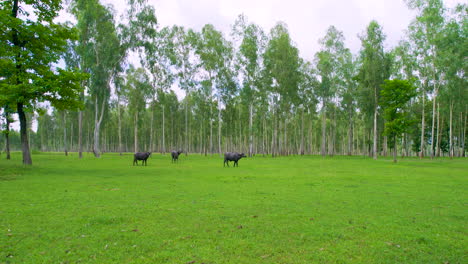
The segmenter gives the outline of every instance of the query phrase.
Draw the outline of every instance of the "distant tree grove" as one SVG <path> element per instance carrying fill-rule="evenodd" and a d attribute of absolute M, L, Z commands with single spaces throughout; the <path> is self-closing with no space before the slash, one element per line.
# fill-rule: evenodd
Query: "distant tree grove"
<path fill-rule="evenodd" d="M 248 155 L 365 155 L 376 159 L 380 156 L 395 155 L 427 157 L 465 157 L 468 102 L 467 70 L 468 66 L 468 4 L 459 4 L 451 10 L 445 7 L 442 0 L 406 0 L 407 6 L 417 13 L 397 47 L 386 49 L 384 28 L 376 21 L 371 21 L 359 36 L 362 49 L 355 55 L 345 46 L 344 33 L 332 25 L 318 41 L 321 47 L 311 62 L 302 58 L 286 24 L 279 22 L 268 32 L 242 14 L 235 20 L 229 35 L 225 35 L 213 25 L 207 24 L 199 31 L 178 26 L 162 27 L 158 22 L 155 8 L 143 0 L 128 0 L 126 10 L 117 24 L 115 11 L 96 0 L 71 0 L 66 10 L 74 16 L 75 22 L 62 24 L 54 22 L 63 6 L 60 0 L 40 1 L 7 0 L 0 3 L 0 76 L 1 140 L 8 157 L 11 149 L 22 149 L 24 164 L 31 164 L 30 151 L 54 151 L 92 153 L 97 157 L 106 152 L 132 152 L 145 151 L 166 153 L 173 149 L 206 155 L 234 151 L 244 152 Z M 19 115 L 20 133 L 11 129 L 14 112 Z M 178 88 L 185 96 L 177 96 L 173 88 Z M 37 124 L 37 131 L 32 130 L 33 119 Z"/>

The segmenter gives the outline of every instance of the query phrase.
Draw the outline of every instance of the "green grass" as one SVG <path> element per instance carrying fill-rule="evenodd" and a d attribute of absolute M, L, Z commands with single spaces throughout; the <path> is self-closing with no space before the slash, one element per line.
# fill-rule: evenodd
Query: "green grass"
<path fill-rule="evenodd" d="M 33 167 L 20 166 L 21 153 L 14 153 L 12 161 L 6 161 L 4 153 L 0 158 L 0 263 L 251 263 L 467 263 L 468 159 L 434 160 L 405 159 L 394 165 L 390 159 L 373 160 L 361 157 L 342 157 L 326 158 L 306 156 L 272 158 L 259 156 L 240 160 L 238 168 L 223 168 L 220 156 L 206 157 L 197 155 L 181 156 L 179 164 L 171 164 L 169 155 L 154 154 L 148 161 L 148 167 L 132 166 L 132 155 L 104 154 L 100 160 L 87 155 L 83 160 L 78 160 L 76 154 L 66 157 L 58 153 L 33 154 Z"/>

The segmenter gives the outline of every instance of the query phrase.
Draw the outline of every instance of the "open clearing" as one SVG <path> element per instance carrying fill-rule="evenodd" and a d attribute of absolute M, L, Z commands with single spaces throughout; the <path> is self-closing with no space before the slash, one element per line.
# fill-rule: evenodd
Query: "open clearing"
<path fill-rule="evenodd" d="M 131 154 L 122 155 L 106 153 L 100 160 L 88 155 L 80 161 L 74 152 L 66 158 L 62 153 L 45 153 L 33 155 L 34 166 L 22 167 L 20 153 L 13 153 L 13 160 L 7 162 L 3 153 L 0 157 L 0 263 L 272 263 L 466 263 L 468 255 L 467 235 L 468 199 L 468 159 L 421 160 L 412 158 L 393 164 L 390 159 L 373 160 L 366 157 L 342 157 L 324 158 L 313 156 L 295 156 L 274 158 L 259 156 L 241 159 L 238 168 L 223 168 L 223 160 L 219 156 L 181 155 L 179 164 L 171 164 L 170 155 L 153 154 L 146 167 L 132 165 L 133 158 Z"/>

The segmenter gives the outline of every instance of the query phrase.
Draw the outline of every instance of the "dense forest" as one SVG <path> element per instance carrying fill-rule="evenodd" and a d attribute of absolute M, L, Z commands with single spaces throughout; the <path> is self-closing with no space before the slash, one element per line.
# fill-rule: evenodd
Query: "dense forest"
<path fill-rule="evenodd" d="M 237 151 L 252 155 L 286 155 L 313 154 L 326 156 L 349 155 L 387 156 L 394 149 L 398 155 L 428 157 L 448 156 L 465 157 L 468 103 L 467 63 L 468 5 L 459 3 L 454 9 L 445 8 L 442 0 L 407 0 L 407 6 L 417 12 L 405 35 L 396 47 L 387 50 L 385 30 L 377 21 L 371 21 L 359 36 L 362 46 L 355 55 L 345 45 L 343 32 L 331 25 L 319 41 L 321 48 L 310 62 L 301 57 L 285 23 L 280 22 L 267 31 L 241 15 L 234 21 L 229 35 L 225 35 L 209 23 L 199 31 L 179 26 L 163 27 L 159 25 L 155 8 L 142 0 L 129 0 L 127 9 L 118 24 L 114 9 L 95 0 L 72 0 L 66 8 L 75 18 L 74 22 L 60 24 L 53 21 L 63 7 L 61 1 L 28 1 L 29 9 L 21 8 L 22 1 L 14 0 L 0 3 L 0 94 L 2 151 L 23 149 L 23 163 L 31 163 L 31 159 L 24 152 L 41 151 L 80 152 L 91 152 L 97 157 L 106 152 L 129 152 L 148 151 L 165 153 L 176 148 L 188 153 L 210 154 Z M 186 95 L 182 98 L 176 97 L 173 87 L 179 87 Z M 21 132 L 11 130 L 12 122 L 20 122 Z M 37 131 L 31 130 L 33 121 L 37 122 Z M 12 120 L 13 113 L 18 113 L 19 121 Z"/>

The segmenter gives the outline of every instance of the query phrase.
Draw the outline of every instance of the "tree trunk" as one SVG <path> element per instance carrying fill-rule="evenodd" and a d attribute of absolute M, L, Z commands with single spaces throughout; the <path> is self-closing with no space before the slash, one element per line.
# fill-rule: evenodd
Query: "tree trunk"
<path fill-rule="evenodd" d="M 219 97 L 218 100 L 218 152 L 221 157 L 222 155 L 221 138 L 222 125 L 221 114 L 221 107 Z"/>
<path fill-rule="evenodd" d="M 423 101 L 422 109 L 421 134 L 420 150 L 419 157 L 422 158 L 424 157 L 424 140 L 425 122 L 425 97 L 424 92 L 423 90 L 423 94 L 422 103 Z"/>
<path fill-rule="evenodd" d="M 275 157 L 277 153 L 277 141 L 276 143 L 277 137 L 277 118 L 275 109 L 276 111 L 276 106 L 274 106 L 273 114 L 273 118 L 272 122 L 273 130 L 272 140 L 271 149 L 272 157 Z"/>
<path fill-rule="evenodd" d="M 119 147 L 119 155 L 122 156 L 123 149 L 122 142 L 122 131 L 121 133 L 122 128 L 121 115 L 120 102 L 120 98 L 118 97 L 117 107 L 118 113 L 118 137 L 119 143 L 118 141 Z"/>
<path fill-rule="evenodd" d="M 385 157 L 387 156 L 388 146 L 388 140 L 387 136 L 384 136 L 383 151 L 383 156 Z"/>
<path fill-rule="evenodd" d="M 29 145 L 26 116 L 23 107 L 24 107 L 23 103 L 17 103 L 17 112 L 19 117 L 20 125 L 20 133 L 22 149 L 23 161 L 23 165 L 32 165 L 32 160 Z M 13 35 L 12 33 L 13 41 L 13 45 L 17 48 L 21 49 L 25 45 L 20 42 L 18 35 L 18 30 L 13 28 Z M 18 63 L 22 60 L 20 51 L 15 56 L 16 61 L 16 65 L 15 65 L 17 76 L 24 71 L 21 64 Z M 12 17 L 17 18 L 18 13 L 19 9 L 18 0 L 14 0 L 12 10 Z M 16 81 L 16 85 L 21 85 L 22 81 L 17 77 Z"/>
<path fill-rule="evenodd" d="M 439 145 L 440 147 L 439 143 L 440 127 L 440 106 L 438 102 L 437 104 L 437 132 L 436 137 L 435 152 L 435 156 L 438 157 L 439 157 L 440 152 Z"/>
<path fill-rule="evenodd" d="M 336 117 L 336 105 L 334 108 L 333 119 L 333 123 L 332 136 L 331 134 L 332 139 L 331 156 L 334 156 L 336 148 L 336 136 L 337 132 Z"/>
<path fill-rule="evenodd" d="M 253 153 L 253 106 L 252 101 L 249 106 L 249 157 L 252 157 Z"/>
<path fill-rule="evenodd" d="M 210 122 L 210 140 L 209 151 L 211 155 L 213 152 L 213 145 L 212 130 L 213 126 L 212 121 L 212 108 L 211 99 L 210 102 L 210 116 L 209 114 Z"/>
<path fill-rule="evenodd" d="M 24 107 L 22 103 L 18 103 L 17 106 L 17 112 L 19 117 L 20 125 L 21 142 L 22 146 L 23 162 L 24 165 L 32 165 L 32 160 L 30 151 L 29 144 L 27 129 L 27 122 L 25 113 L 23 107 Z"/>
<path fill-rule="evenodd" d="M 377 124 L 377 118 L 378 110 L 376 105 L 374 112 L 374 118 L 373 135 L 373 159 L 376 160 L 377 158 Z"/>
<path fill-rule="evenodd" d="M 9 160 L 11 159 L 10 150 L 10 143 L 9 139 L 10 127 L 10 115 L 5 109 L 6 123 L 6 128 L 5 137 L 6 141 L 5 143 L 6 155 L 6 159 Z M 41 135 L 43 134 L 42 132 Z"/>
<path fill-rule="evenodd" d="M 99 139 L 100 133 L 100 126 L 102 122 L 104 112 L 105 100 L 103 100 L 101 108 L 101 110 L 99 118 L 98 119 L 99 110 L 98 99 L 96 96 L 95 103 L 95 122 L 94 137 L 93 152 L 95 156 L 95 157 L 99 158 L 101 156 L 100 149 Z"/>
<path fill-rule="evenodd" d="M 80 110 L 78 114 L 78 153 L 80 160 L 83 156 L 83 153 L 82 155 L 83 149 L 82 135 L 83 133 L 83 111 Z"/>
<path fill-rule="evenodd" d="M 453 102 L 450 102 L 450 110 L 449 133 L 449 155 L 452 160 L 453 157 L 453 153 L 454 155 L 453 148 L 453 141 L 452 124 L 452 120 L 453 106 Z"/>
<path fill-rule="evenodd" d="M 64 149 L 65 156 L 68 156 L 67 144 L 66 131 L 66 111 L 63 111 L 63 131 L 64 135 L 63 139 Z"/>
<path fill-rule="evenodd" d="M 397 161 L 397 147 L 396 136 L 394 136 L 393 141 L 393 162 L 396 163 Z"/>
<path fill-rule="evenodd" d="M 301 136 L 300 151 L 300 155 L 304 155 L 305 154 L 304 147 L 304 108 L 302 108 L 301 117 L 301 130 L 300 134 L 301 132 L 300 138 Z"/>
<path fill-rule="evenodd" d="M 135 153 L 138 152 L 138 112 L 135 112 L 134 121 L 134 151 Z"/>
<path fill-rule="evenodd" d="M 465 119 L 463 127 L 462 144 L 462 157 L 466 157 L 465 150 L 466 134 L 467 120 L 468 116 L 465 110 L 465 116 L 464 120 Z"/>
<path fill-rule="evenodd" d="M 186 156 L 188 155 L 189 149 L 189 144 L 188 139 L 189 135 L 188 130 L 188 100 L 186 100 L 185 107 L 185 147 L 184 151 Z M 188 96 L 188 91 L 187 94 Z"/>
<path fill-rule="evenodd" d="M 325 157 L 326 155 L 326 101 L 324 100 L 322 100 L 323 107 L 322 110 L 322 130 L 321 149 L 321 153 L 322 157 Z"/>
<path fill-rule="evenodd" d="M 431 155 L 431 159 L 433 159 L 435 155 L 434 135 L 435 131 L 435 125 L 436 107 L 437 90 L 436 88 L 435 93 L 433 100 L 432 120 L 431 137 L 431 147 L 430 151 Z"/>
<path fill-rule="evenodd" d="M 350 156 L 352 155 L 353 139 L 353 125 L 352 116 L 352 112 L 350 112 L 349 119 L 348 136 L 348 151 L 347 155 Z"/>
<path fill-rule="evenodd" d="M 165 138 L 165 108 L 163 104 L 162 109 L 162 151 L 164 155 L 166 151 Z"/>
<path fill-rule="evenodd" d="M 405 133 L 403 133 L 402 151 L 402 157 L 405 157 L 409 155 L 408 153 L 407 146 L 407 134 Z"/>
<path fill-rule="evenodd" d="M 154 152 L 154 133 L 153 129 L 154 125 L 154 107 L 155 101 L 153 97 L 152 105 L 150 106 L 151 108 L 151 113 L 150 111 L 151 116 L 150 125 L 150 137 L 149 148 L 149 152 Z"/>

